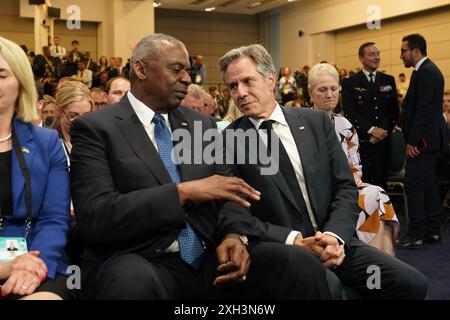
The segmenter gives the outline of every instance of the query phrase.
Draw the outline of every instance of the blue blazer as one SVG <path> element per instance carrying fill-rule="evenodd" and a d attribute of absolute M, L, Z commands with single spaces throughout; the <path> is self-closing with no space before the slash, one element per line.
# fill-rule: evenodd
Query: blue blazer
<path fill-rule="evenodd" d="M 54 279 L 56 272 L 66 274 L 67 263 L 64 251 L 67 241 L 67 235 L 69 227 L 69 214 L 70 198 L 69 175 L 66 157 L 56 131 L 43 128 L 27 123 L 15 118 L 13 122 L 14 130 L 22 147 L 24 157 L 30 172 L 32 196 L 32 225 L 27 241 L 29 251 L 40 250 L 40 255 L 48 269 L 48 277 Z M 25 233 L 26 206 L 25 201 L 25 180 L 16 155 L 13 149 L 12 156 L 12 182 L 13 212 L 11 216 L 5 217 L 4 231 L 0 236 L 11 237 L 23 237 Z"/>

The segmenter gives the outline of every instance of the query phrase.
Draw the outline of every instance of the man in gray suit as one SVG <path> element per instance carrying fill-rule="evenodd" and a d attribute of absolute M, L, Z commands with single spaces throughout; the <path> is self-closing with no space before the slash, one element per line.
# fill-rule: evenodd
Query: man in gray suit
<path fill-rule="evenodd" d="M 354 238 L 355 226 L 358 213 L 357 198 L 358 193 L 345 156 L 337 139 L 333 125 L 325 113 L 306 109 L 288 109 L 277 104 L 273 93 L 276 82 L 275 69 L 271 57 L 261 45 L 252 45 L 231 50 L 219 60 L 221 72 L 235 104 L 244 115 L 224 130 L 224 140 L 230 157 L 237 163 L 235 173 L 261 192 L 260 202 L 250 201 L 258 232 L 263 240 L 304 247 L 321 261 L 324 268 L 331 269 L 343 283 L 365 297 L 385 299 L 424 299 L 426 292 L 426 281 L 420 272 L 408 265 Z M 268 155 L 279 170 L 271 175 L 265 169 L 263 155 Z M 240 133 L 251 136 L 251 132 L 260 137 L 259 143 L 246 143 L 247 139 L 240 139 Z M 379 279 L 369 278 L 373 272 L 379 272 Z M 250 160 L 256 153 L 258 158 L 256 164 Z M 255 144 L 260 146 L 255 151 Z"/>

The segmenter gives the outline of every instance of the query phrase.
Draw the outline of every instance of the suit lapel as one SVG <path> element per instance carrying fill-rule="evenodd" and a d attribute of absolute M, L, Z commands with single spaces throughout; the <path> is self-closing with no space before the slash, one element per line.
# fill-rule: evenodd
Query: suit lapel
<path fill-rule="evenodd" d="M 297 203 L 280 170 L 277 170 L 276 174 L 272 175 L 268 175 L 266 176 L 274 182 L 274 183 L 285 196 L 298 211 L 300 211 Z M 249 144 L 245 143 L 246 152 L 249 156 L 249 159 L 254 159 L 258 159 L 257 170 L 261 173 L 262 165 L 259 158 L 257 154 L 257 148 L 249 148 Z M 242 122 L 240 128 L 245 131 L 252 130 L 256 131 L 256 129 L 251 121 L 247 117 L 243 117 Z M 264 145 L 264 143 L 260 141 L 260 145 Z M 256 132 L 258 138 L 259 140 L 259 134 Z"/>
<path fill-rule="evenodd" d="M 24 123 L 16 118 L 15 118 L 13 123 L 14 131 L 21 146 L 20 151 L 23 155 L 25 159 L 26 164 L 29 170 L 31 175 L 32 170 L 32 166 L 34 157 L 37 150 L 32 134 L 27 124 Z M 25 181 L 23 173 L 20 167 L 18 158 L 14 149 L 12 151 L 12 182 L 13 204 L 14 208 L 20 208 L 19 200 L 22 195 L 25 189 Z"/>
<path fill-rule="evenodd" d="M 195 138 L 199 139 L 199 137 L 194 137 L 194 121 L 186 116 L 180 107 L 177 108 L 169 113 L 169 119 L 172 131 L 179 129 L 185 129 L 189 131 L 192 144 Z M 195 167 L 187 163 L 183 162 L 178 165 L 181 181 L 187 181 L 196 179 L 195 171 Z M 176 141 L 174 145 L 175 146 L 182 141 Z M 192 156 L 190 160 L 193 160 Z"/>
<path fill-rule="evenodd" d="M 306 186 L 309 198 L 314 213 L 316 210 L 317 206 L 315 202 L 315 198 L 313 195 L 318 191 L 314 189 L 314 185 L 310 182 L 314 180 L 315 174 L 315 167 L 314 165 L 315 161 L 313 152 L 314 148 L 311 128 L 309 128 L 307 123 L 303 121 L 302 116 L 293 114 L 293 111 L 282 107 L 282 109 L 295 141 L 299 154 Z"/>
<path fill-rule="evenodd" d="M 115 116 L 116 120 L 116 124 L 121 132 L 124 138 L 135 153 L 143 162 L 147 168 L 157 180 L 161 184 L 166 184 L 172 182 L 171 178 L 162 161 L 157 151 L 139 119 L 135 113 L 127 97 L 124 97 L 120 103 L 121 107 Z"/>

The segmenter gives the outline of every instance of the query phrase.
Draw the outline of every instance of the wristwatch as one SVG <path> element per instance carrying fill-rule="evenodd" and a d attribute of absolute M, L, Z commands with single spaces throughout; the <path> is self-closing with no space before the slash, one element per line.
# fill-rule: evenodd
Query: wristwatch
<path fill-rule="evenodd" d="M 239 239 L 243 245 L 248 246 L 249 242 L 247 237 L 245 235 L 241 234 L 240 236 L 239 234 Z"/>

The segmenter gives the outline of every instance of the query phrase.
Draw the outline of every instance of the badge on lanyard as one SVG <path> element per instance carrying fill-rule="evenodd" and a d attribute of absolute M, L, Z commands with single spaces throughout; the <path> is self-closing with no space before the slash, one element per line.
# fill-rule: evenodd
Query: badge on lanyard
<path fill-rule="evenodd" d="M 21 237 L 0 237 L 0 262 L 8 262 L 19 256 L 24 254 L 28 252 L 27 245 L 25 238 Z"/>

